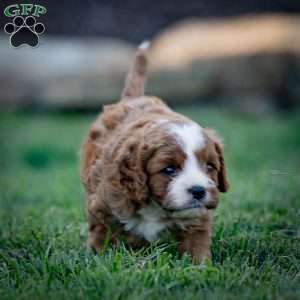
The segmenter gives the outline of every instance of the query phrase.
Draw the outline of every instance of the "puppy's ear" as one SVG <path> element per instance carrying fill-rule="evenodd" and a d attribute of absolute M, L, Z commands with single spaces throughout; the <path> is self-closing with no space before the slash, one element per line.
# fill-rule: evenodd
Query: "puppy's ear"
<path fill-rule="evenodd" d="M 205 131 L 208 136 L 214 143 L 215 149 L 217 153 L 220 164 L 220 168 L 218 172 L 218 188 L 220 192 L 227 192 L 229 188 L 229 183 L 227 177 L 227 172 L 224 157 L 223 147 L 223 143 L 221 139 L 216 132 L 212 129 L 206 128 Z"/>
<path fill-rule="evenodd" d="M 119 178 L 120 183 L 127 191 L 127 193 L 131 201 L 141 204 L 147 200 L 148 196 L 147 175 L 144 169 L 143 162 L 144 164 L 143 158 L 141 155 L 140 147 L 141 141 L 135 138 L 130 138 L 123 147 L 120 157 L 118 158 Z"/>
<path fill-rule="evenodd" d="M 227 172 L 225 164 L 223 150 L 223 146 L 221 143 L 217 142 L 216 141 L 215 145 L 217 152 L 219 156 L 220 165 L 220 169 L 218 175 L 218 187 L 221 193 L 222 192 L 227 192 L 229 188 L 229 183 L 227 177 Z"/>

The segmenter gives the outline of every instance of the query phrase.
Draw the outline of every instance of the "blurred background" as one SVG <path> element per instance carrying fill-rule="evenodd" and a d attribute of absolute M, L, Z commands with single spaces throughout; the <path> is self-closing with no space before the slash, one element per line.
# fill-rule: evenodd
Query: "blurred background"
<path fill-rule="evenodd" d="M 135 0 L 120 1 L 112 0 L 9 1 L 1 0 L 0 7 L 0 288 L 2 299 L 237 299 L 300 299 L 300 204 L 300 0 L 253 0 L 235 1 L 215 0 L 157 1 Z M 126 73 L 132 61 L 136 47 L 144 40 L 152 40 L 150 73 L 146 92 L 162 98 L 174 109 L 206 127 L 214 127 L 224 140 L 224 151 L 230 185 L 229 193 L 222 194 L 214 225 L 213 246 L 213 266 L 194 268 L 184 259 L 181 264 L 175 252 L 162 254 L 167 249 L 154 247 L 148 254 L 108 250 L 108 255 L 90 256 L 85 252 L 87 230 L 84 195 L 79 176 L 79 161 L 80 145 L 89 127 L 104 104 L 118 102 Z M 3 14 L 4 8 L 17 2 L 39 4 L 47 7 L 47 13 L 37 19 L 46 26 L 37 49 L 25 45 L 15 50 L 9 43 L 9 35 L 2 30 L 12 19 Z"/>
<path fill-rule="evenodd" d="M 152 40 L 151 63 L 151 71 L 147 92 L 161 97 L 171 105 L 197 105 L 229 108 L 244 113 L 263 115 L 277 111 L 292 111 L 300 104 L 300 2 L 292 0 L 264 1 L 223 1 L 191 0 L 183 2 L 162 0 L 156 3 L 143 0 L 113 1 L 77 1 L 34 1 L 47 8 L 47 13 L 37 19 L 47 27 L 40 39 L 39 47 L 34 49 L 26 45 L 14 50 L 9 43 L 9 36 L 2 30 L 0 36 L 0 104 L 2 110 L 84 111 L 93 111 L 100 108 L 102 103 L 108 103 L 118 100 L 125 76 L 137 45 L 144 40 Z M 12 20 L 2 13 L 0 18 L 2 27 Z M 1 10 L 15 1 L 1 1 Z"/>

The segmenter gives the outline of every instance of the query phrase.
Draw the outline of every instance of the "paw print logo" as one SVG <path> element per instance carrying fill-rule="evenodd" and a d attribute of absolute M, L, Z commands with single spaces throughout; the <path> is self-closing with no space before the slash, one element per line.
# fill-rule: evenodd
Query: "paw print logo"
<path fill-rule="evenodd" d="M 16 48 L 22 45 L 26 44 L 32 47 L 38 46 L 39 40 L 39 36 L 43 34 L 45 30 L 45 26 L 41 23 L 37 23 L 35 18 L 32 16 L 27 16 L 25 19 L 21 16 L 16 16 L 11 23 L 7 23 L 4 28 L 4 31 L 8 34 L 10 34 L 10 42 L 12 46 Z"/>

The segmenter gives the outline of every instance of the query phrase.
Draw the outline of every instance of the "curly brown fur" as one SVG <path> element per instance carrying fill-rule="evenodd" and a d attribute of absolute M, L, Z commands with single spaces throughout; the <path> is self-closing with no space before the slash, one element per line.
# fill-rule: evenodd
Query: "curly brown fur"
<path fill-rule="evenodd" d="M 210 257 L 211 230 L 213 214 L 212 209 L 217 207 L 219 191 L 226 192 L 228 188 L 222 142 L 213 130 L 204 129 L 189 119 L 171 110 L 160 99 L 143 95 L 146 72 L 146 50 L 143 46 L 137 52 L 135 61 L 127 78 L 121 101 L 116 104 L 105 106 L 103 111 L 93 124 L 82 147 L 81 176 L 86 192 L 89 228 L 88 244 L 100 250 L 110 233 L 114 242 L 118 243 L 119 235 L 124 234 L 127 242 L 135 247 L 144 245 L 158 238 L 162 232 L 172 233 L 177 237 L 180 252 L 191 254 L 195 262 L 200 262 L 206 257 Z M 199 188 L 203 188 L 202 194 L 191 192 L 190 183 Z M 176 173 L 169 174 L 174 168 Z M 187 136 L 194 135 L 192 139 Z"/>

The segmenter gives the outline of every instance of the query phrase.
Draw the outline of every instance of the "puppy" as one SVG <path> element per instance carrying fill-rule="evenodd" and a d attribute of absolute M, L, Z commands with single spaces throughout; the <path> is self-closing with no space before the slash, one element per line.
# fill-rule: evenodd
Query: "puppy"
<path fill-rule="evenodd" d="M 105 106 L 103 112 L 92 125 L 82 148 L 81 165 L 81 179 L 86 191 L 88 224 L 88 245 L 100 250 L 109 239 L 116 243 L 123 237 L 134 247 L 140 247 L 158 239 L 162 234 L 169 233 L 177 239 L 180 253 L 189 253 L 195 262 L 200 262 L 205 258 L 211 256 L 210 249 L 212 228 L 213 211 L 217 206 L 219 192 L 226 192 L 228 188 L 222 142 L 213 130 L 203 128 L 188 118 L 173 111 L 158 98 L 144 95 L 147 63 L 147 52 L 148 44 L 144 43 L 138 49 L 132 66 L 127 76 L 121 99 L 117 104 Z"/>

